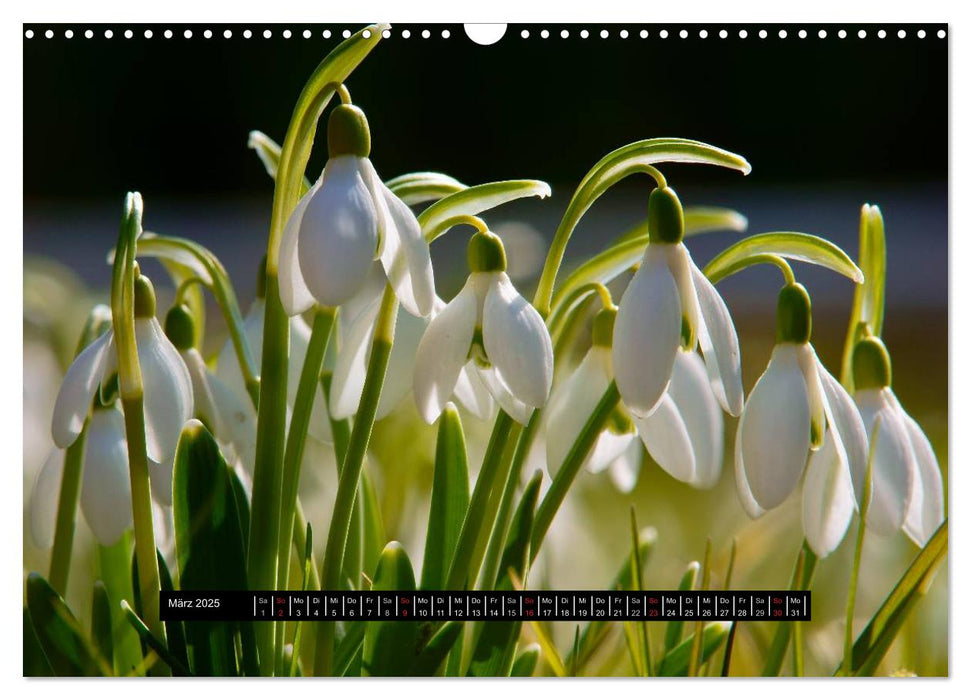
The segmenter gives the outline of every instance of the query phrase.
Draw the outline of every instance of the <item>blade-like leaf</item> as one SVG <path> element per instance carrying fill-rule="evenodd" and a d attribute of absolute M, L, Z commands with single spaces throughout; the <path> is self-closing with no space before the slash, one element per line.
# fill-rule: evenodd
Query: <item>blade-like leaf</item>
<path fill-rule="evenodd" d="M 762 676 L 774 677 L 779 675 L 789 644 L 792 635 L 793 623 L 786 621 L 777 622 L 774 636 L 765 655 L 765 661 L 762 672 Z M 800 550 L 790 581 L 790 590 L 809 590 L 818 564 L 818 559 L 808 543 L 804 541 Z"/>
<path fill-rule="evenodd" d="M 35 633 L 46 658 L 54 674 L 58 676 L 95 676 L 110 675 L 110 669 L 84 634 L 78 622 L 64 601 L 53 589 L 43 577 L 36 573 L 29 573 L 26 584 L 27 594 L 27 606 Z"/>
<path fill-rule="evenodd" d="M 96 581 L 93 586 L 92 599 L 92 645 L 94 649 L 106 663 L 110 664 L 113 657 L 112 619 L 110 602 L 106 587 L 102 581 Z"/>
<path fill-rule="evenodd" d="M 454 621 L 445 624 L 435 633 L 419 654 L 408 675 L 422 677 L 429 677 L 435 675 L 442 664 L 455 645 L 463 629 L 462 624 Z"/>
<path fill-rule="evenodd" d="M 677 646 L 681 641 L 684 624 L 684 621 L 673 620 L 667 623 L 664 644 L 664 653 L 667 654 Z M 697 584 L 697 580 L 700 569 L 700 564 L 696 561 L 692 561 L 687 567 L 679 583 L 678 588 L 679 591 L 689 591 L 693 590 Z"/>
<path fill-rule="evenodd" d="M 406 676 L 416 661 L 419 628 L 418 624 L 387 621 L 368 623 L 364 638 L 362 664 L 363 674 L 373 676 Z M 402 591 L 415 590 L 415 579 L 412 565 L 404 548 L 397 542 L 391 542 L 383 550 L 376 569 L 372 590 L 379 591 Z"/>
<path fill-rule="evenodd" d="M 657 675 L 662 677 L 685 676 L 688 672 L 690 656 L 694 645 L 694 633 L 666 654 L 662 659 L 659 666 Z M 726 639 L 731 624 L 727 622 L 715 622 L 707 624 L 704 628 L 702 636 L 701 663 L 707 661 Z"/>
<path fill-rule="evenodd" d="M 418 218 L 424 236 L 429 243 L 444 233 L 459 220 L 463 217 L 474 216 L 488 210 L 517 199 L 533 196 L 544 198 L 550 196 L 551 190 L 547 183 L 535 180 L 511 180 L 480 184 L 454 193 L 440 200 L 423 211 Z"/>
<path fill-rule="evenodd" d="M 539 644 L 533 643 L 524 648 L 522 652 L 517 657 L 510 673 L 510 677 L 532 677 L 538 665 L 541 649 Z"/>
<path fill-rule="evenodd" d="M 364 533 L 363 567 L 365 573 L 369 578 L 374 576 L 383 546 L 387 539 L 385 528 L 381 513 L 380 505 L 373 482 L 366 469 L 362 473 L 360 492 L 363 503 Z"/>
<path fill-rule="evenodd" d="M 122 601 L 121 606 L 122 612 L 125 618 L 147 647 L 156 653 L 161 660 L 170 667 L 174 676 L 188 676 L 192 675 L 179 658 L 170 652 L 165 643 L 153 635 L 151 631 L 145 623 L 136 613 L 126 601 Z"/>
<path fill-rule="evenodd" d="M 846 253 L 836 245 L 822 238 L 809 234 L 794 232 L 769 232 L 748 237 L 730 246 L 708 263 L 703 271 L 713 284 L 753 264 L 764 262 L 763 256 L 770 255 L 823 266 L 861 284 L 864 280 L 863 273 Z"/>
<path fill-rule="evenodd" d="M 460 191 L 467 189 L 466 185 L 445 174 L 434 172 L 417 172 L 401 175 L 385 182 L 386 186 L 397 196 L 408 205 L 413 205 L 438 200 Z"/>
<path fill-rule="evenodd" d="M 439 421 L 433 482 L 428 524 L 421 578 L 421 589 L 426 590 L 442 590 L 445 586 L 448 567 L 452 559 L 469 503 L 469 486 L 468 463 L 464 432 L 459 414 L 454 405 L 448 403 Z"/>
<path fill-rule="evenodd" d="M 861 211 L 859 238 L 859 265 L 865 277 L 864 283 L 855 290 L 843 355 L 841 381 L 848 389 L 852 390 L 852 354 L 865 323 L 870 332 L 878 336 L 882 333 L 886 276 L 886 247 L 884 221 L 880 209 L 875 205 L 864 204 Z"/>

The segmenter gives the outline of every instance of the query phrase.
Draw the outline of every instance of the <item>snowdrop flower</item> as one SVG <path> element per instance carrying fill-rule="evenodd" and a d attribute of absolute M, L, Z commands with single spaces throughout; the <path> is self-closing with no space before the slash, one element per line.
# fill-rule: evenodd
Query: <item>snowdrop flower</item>
<path fill-rule="evenodd" d="M 779 295 L 777 311 L 777 342 L 767 367 L 748 397 L 738 425 L 735 447 L 735 471 L 739 497 L 748 515 L 754 518 L 779 505 L 795 490 L 804 472 L 802 519 L 807 540 L 817 556 L 824 557 L 836 548 L 846 533 L 855 505 L 851 474 L 865 468 L 867 447 L 864 426 L 850 396 L 820 362 L 809 342 L 811 335 L 811 303 L 805 288 L 795 283 L 784 286 Z"/>
<path fill-rule="evenodd" d="M 867 517 L 867 526 L 879 534 L 891 534 L 901 529 L 919 546 L 923 546 L 944 520 L 943 486 L 941 472 L 931 444 L 919 425 L 904 411 L 891 388 L 891 366 L 889 354 L 879 337 L 868 337 L 857 344 L 853 355 L 854 397 L 871 440 L 872 458 L 871 497 Z M 862 469 L 853 471 L 853 481 L 858 500 L 862 502 L 866 464 Z"/>
<path fill-rule="evenodd" d="M 248 397 L 241 397 L 222 380 L 210 371 L 195 345 L 195 323 L 188 308 L 180 304 L 171 308 L 166 316 L 165 327 L 166 334 L 180 354 L 188 369 L 193 391 L 196 417 L 202 420 L 217 439 L 230 462 L 240 461 L 245 467 L 251 469 L 255 461 L 256 427 L 257 417 L 252 403 Z"/>
<path fill-rule="evenodd" d="M 434 299 L 434 282 L 429 247 L 411 210 L 382 183 L 369 159 L 370 135 L 365 114 L 355 105 L 343 104 L 332 110 L 328 125 L 329 158 L 320 178 L 296 206 L 284 230 L 280 252 L 279 276 L 281 301 L 288 315 L 293 316 L 308 310 L 316 303 L 332 307 L 341 305 L 353 297 L 364 285 L 375 260 L 378 260 L 401 302 L 412 315 L 426 316 L 431 312 Z"/>
<path fill-rule="evenodd" d="M 413 391 L 419 411 L 426 422 L 434 423 L 457 388 L 464 367 L 469 369 L 467 375 L 471 382 L 480 381 L 503 410 L 521 424 L 528 421 L 533 409 L 543 406 L 549 398 L 553 374 L 553 356 L 551 339 L 541 316 L 516 290 L 507 276 L 505 253 L 500 239 L 491 232 L 481 230 L 471 238 L 468 249 L 469 276 L 464 287 L 429 324 L 420 341 L 416 355 Z"/>
<path fill-rule="evenodd" d="M 155 316 L 155 294 L 150 280 L 143 275 L 137 275 L 134 284 L 135 339 L 144 391 L 144 412 L 147 456 L 153 463 L 164 464 L 172 460 L 183 424 L 192 417 L 193 401 L 191 381 L 188 371 L 178 352 L 167 338 Z M 108 330 L 78 355 L 66 374 L 56 400 L 52 422 L 52 436 L 57 447 L 66 448 L 76 440 L 82 429 L 98 387 L 104 385 L 116 371 L 117 359 L 113 330 Z"/>
<path fill-rule="evenodd" d="M 301 316 L 295 316 L 290 319 L 290 347 L 287 388 L 288 418 L 296 397 L 300 377 L 310 341 L 311 329 Z M 243 332 L 257 368 L 261 365 L 265 314 L 265 266 L 261 264 L 257 287 L 257 295 L 243 319 Z M 239 364 L 237 355 L 231 340 L 227 340 L 217 359 L 215 376 L 233 391 L 236 397 L 235 405 L 251 402 Z M 321 390 L 314 402 L 309 427 L 310 436 L 327 443 L 333 442 L 330 421 Z M 253 461 L 247 459 L 245 454 L 238 454 L 246 469 L 252 470 Z"/>
<path fill-rule="evenodd" d="M 617 406 L 605 431 L 600 434 L 584 464 L 593 473 L 609 468 L 612 479 L 622 491 L 630 491 L 636 483 L 642 458 L 638 437 L 656 462 L 673 477 L 700 488 L 708 488 L 716 483 L 721 473 L 723 446 L 723 421 L 719 405 L 710 387 L 703 361 L 696 352 L 679 349 L 672 370 L 672 379 L 656 410 L 645 419 L 628 413 L 622 405 Z M 546 426 L 547 462 L 551 475 L 556 474 L 613 378 L 611 343 L 617 311 L 607 307 L 594 318 L 592 347 L 570 378 L 558 386 L 550 400 Z"/>
<path fill-rule="evenodd" d="M 646 417 L 657 409 L 671 380 L 679 347 L 689 351 L 700 345 L 712 389 L 725 411 L 736 416 L 742 411 L 743 399 L 738 339 L 730 314 L 719 293 L 694 263 L 683 243 L 684 221 L 681 205 L 673 188 L 654 189 L 650 196 L 648 210 L 648 226 L 650 241 L 641 264 L 626 290 L 621 301 L 613 336 L 613 360 L 618 390 L 632 414 Z"/>

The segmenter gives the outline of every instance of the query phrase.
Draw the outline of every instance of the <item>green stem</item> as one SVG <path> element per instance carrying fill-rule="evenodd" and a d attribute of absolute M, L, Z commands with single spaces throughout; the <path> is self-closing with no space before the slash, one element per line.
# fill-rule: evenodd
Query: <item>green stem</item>
<path fill-rule="evenodd" d="M 55 534 L 52 552 L 49 579 L 51 585 L 62 597 L 66 597 L 73 546 L 77 512 L 81 487 L 83 460 L 87 431 L 87 421 L 76 441 L 65 451 L 63 473 L 59 495 Z"/>
<path fill-rule="evenodd" d="M 779 622 L 774 636 L 766 656 L 766 661 L 761 675 L 774 677 L 779 675 L 791 639 L 793 628 L 791 622 Z M 808 543 L 803 539 L 790 582 L 790 590 L 810 590 L 818 560 Z"/>
<path fill-rule="evenodd" d="M 564 462 L 539 506 L 535 515 L 530 551 L 530 562 L 534 562 L 554 517 L 565 499 L 566 494 L 620 399 L 616 384 L 612 381 L 571 448 Z"/>
<path fill-rule="evenodd" d="M 343 559 L 360 477 L 383 385 L 394 338 L 397 309 L 397 299 L 392 288 L 389 284 L 385 289 L 376 321 L 366 377 L 359 408 L 351 434 L 339 480 L 338 489 L 326 545 L 321 578 L 324 592 L 340 589 Z M 334 636 L 334 622 L 323 622 L 318 625 L 315 671 L 316 675 L 331 675 L 333 670 Z"/>

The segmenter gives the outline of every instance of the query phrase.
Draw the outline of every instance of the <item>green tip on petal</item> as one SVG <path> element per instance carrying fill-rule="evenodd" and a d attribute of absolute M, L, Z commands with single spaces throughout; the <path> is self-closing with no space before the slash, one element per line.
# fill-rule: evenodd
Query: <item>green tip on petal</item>
<path fill-rule="evenodd" d="M 508 268 L 503 244 L 500 238 L 491 232 L 477 232 L 470 240 L 467 251 L 468 267 L 471 272 L 503 272 Z"/>
<path fill-rule="evenodd" d="M 330 158 L 346 155 L 351 155 L 359 157 L 368 157 L 371 149 L 371 138 L 367 119 L 363 111 L 357 106 L 350 104 L 343 104 L 336 107 L 330 114 L 327 133 L 329 154 Z"/>
<path fill-rule="evenodd" d="M 137 273 L 134 279 L 134 314 L 135 318 L 149 318 L 154 317 L 156 310 L 156 299 L 153 285 L 148 277 Z"/>
<path fill-rule="evenodd" d="M 166 335 L 179 352 L 193 347 L 195 340 L 195 322 L 188 307 L 182 303 L 171 308 L 167 314 L 165 321 L 165 331 Z"/>
<path fill-rule="evenodd" d="M 594 346 L 612 348 L 612 343 L 614 326 L 617 314 L 617 308 L 604 308 L 594 318 L 592 332 L 592 342 Z"/>
<path fill-rule="evenodd" d="M 890 387 L 892 378 L 892 369 L 890 356 L 882 340 L 874 335 L 860 340 L 855 347 L 852 360 L 854 385 L 857 390 Z"/>
<path fill-rule="evenodd" d="M 653 189 L 649 198 L 648 209 L 648 230 L 650 243 L 680 244 L 684 236 L 684 215 L 682 206 L 675 191 L 669 187 Z"/>
<path fill-rule="evenodd" d="M 811 337 L 812 329 L 812 322 L 811 301 L 807 290 L 800 283 L 793 283 L 783 287 L 778 296 L 777 315 L 777 342 L 781 343 L 788 342 L 799 344 L 808 343 Z"/>

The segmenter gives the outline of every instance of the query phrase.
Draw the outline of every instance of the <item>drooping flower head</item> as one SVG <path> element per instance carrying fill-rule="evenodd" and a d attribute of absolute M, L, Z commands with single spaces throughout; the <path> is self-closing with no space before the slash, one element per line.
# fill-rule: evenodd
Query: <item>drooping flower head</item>
<path fill-rule="evenodd" d="M 828 555 L 841 541 L 851 520 L 855 504 L 851 474 L 866 467 L 866 435 L 860 416 L 847 392 L 820 362 L 810 342 L 812 324 L 810 298 L 803 286 L 793 282 L 784 286 L 779 295 L 777 310 L 777 341 L 766 369 L 749 395 L 738 425 L 735 447 L 735 471 L 739 497 L 746 512 L 754 518 L 779 505 L 796 489 L 804 473 L 802 514 L 805 535 L 814 552 L 821 557 Z"/>
<path fill-rule="evenodd" d="M 553 366 L 552 342 L 542 317 L 517 291 L 506 273 L 505 251 L 499 238 L 489 231 L 481 231 L 472 236 L 468 249 L 469 278 L 463 288 L 429 324 L 419 344 L 416 357 L 413 391 L 419 411 L 428 424 L 436 420 L 455 391 L 464 369 L 468 368 L 467 376 L 481 382 L 504 411 L 520 423 L 527 422 L 533 409 L 544 406 L 552 388 Z"/>
<path fill-rule="evenodd" d="M 401 302 L 411 314 L 424 317 L 431 313 L 435 295 L 430 251 L 412 210 L 383 184 L 369 158 L 371 143 L 369 127 L 363 111 L 352 104 L 343 104 L 332 110 L 328 124 L 328 160 L 319 179 L 298 203 L 286 225 L 281 243 L 279 273 L 281 302 L 288 315 L 295 316 L 317 304 L 334 307 L 344 304 L 364 287 L 370 270 L 377 259 Z"/>
<path fill-rule="evenodd" d="M 679 350 L 693 351 L 700 346 L 712 390 L 726 412 L 737 416 L 742 410 L 743 399 L 738 339 L 730 314 L 719 293 L 695 264 L 683 243 L 684 219 L 682 207 L 673 189 L 666 187 L 651 192 L 648 208 L 648 228 L 650 241 L 641 264 L 627 288 L 620 304 L 613 336 L 613 361 L 617 386 L 625 404 L 634 416 L 647 417 L 657 409 L 671 380 Z"/>
<path fill-rule="evenodd" d="M 870 503 L 867 514 L 867 527 L 880 534 L 891 534 L 902 529 L 918 546 L 923 546 L 944 520 L 943 482 L 940 468 L 930 442 L 916 421 L 903 410 L 892 389 L 892 374 L 890 357 L 884 344 L 878 337 L 870 336 L 858 342 L 853 353 L 854 398 L 862 416 L 870 442 L 872 466 Z M 853 481 L 858 500 L 862 502 L 866 475 L 865 469 L 853 472 Z"/>

